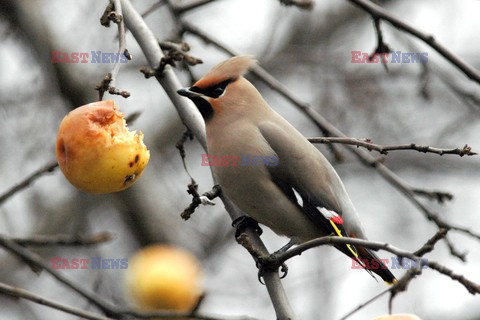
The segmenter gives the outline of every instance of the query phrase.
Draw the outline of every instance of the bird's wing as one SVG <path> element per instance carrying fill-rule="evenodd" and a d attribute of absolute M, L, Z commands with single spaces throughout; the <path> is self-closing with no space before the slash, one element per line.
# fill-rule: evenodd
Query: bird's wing
<path fill-rule="evenodd" d="M 341 201 L 348 197 L 339 178 L 329 163 L 318 150 L 314 147 L 297 131 L 287 123 L 278 124 L 270 121 L 262 121 L 258 126 L 263 137 L 278 157 L 278 165 L 267 167 L 273 181 L 291 201 L 298 205 L 303 212 L 327 235 L 332 234 L 340 236 L 351 236 L 345 229 L 343 220 L 347 218 L 342 211 Z M 358 258 L 357 250 L 351 245 L 337 247 L 343 252 L 352 258 Z"/>
<path fill-rule="evenodd" d="M 297 202 L 301 207 L 310 206 L 318 210 L 318 214 L 328 220 L 332 220 L 338 224 L 342 224 L 344 213 L 341 209 L 346 206 L 341 201 L 350 201 L 342 183 L 332 166 L 316 148 L 312 145 L 295 129 L 288 124 L 279 124 L 269 121 L 261 121 L 258 126 L 262 136 L 278 157 L 278 165 L 267 167 L 273 180 L 291 200 Z"/>
<path fill-rule="evenodd" d="M 342 183 L 332 166 L 324 156 L 294 128 L 280 116 L 277 122 L 267 121 L 260 122 L 258 127 L 263 137 L 278 157 L 278 165 L 267 167 L 273 181 L 291 201 L 295 203 L 325 234 L 334 234 L 338 236 L 344 236 L 365 238 L 363 229 Z M 375 254 L 370 249 L 348 245 L 336 245 L 337 249 L 358 262 L 362 267 L 372 275 L 372 270 L 388 283 L 392 283 L 396 281 L 395 277 L 383 264 Z M 376 261 L 381 268 L 371 267 L 368 262 Z"/>

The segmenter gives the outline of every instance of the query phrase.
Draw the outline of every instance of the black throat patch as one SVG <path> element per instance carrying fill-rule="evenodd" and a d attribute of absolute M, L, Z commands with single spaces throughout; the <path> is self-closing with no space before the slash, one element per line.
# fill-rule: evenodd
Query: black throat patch
<path fill-rule="evenodd" d="M 190 99 L 194 102 L 194 103 L 204 119 L 206 121 L 210 120 L 213 116 L 214 114 L 214 110 L 210 103 L 203 98 L 199 97 L 194 97 Z"/>

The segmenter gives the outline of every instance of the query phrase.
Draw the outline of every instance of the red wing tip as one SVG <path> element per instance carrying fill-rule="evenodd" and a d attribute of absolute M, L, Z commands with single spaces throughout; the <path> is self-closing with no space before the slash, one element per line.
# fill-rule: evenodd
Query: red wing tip
<path fill-rule="evenodd" d="M 330 220 L 336 224 L 343 224 L 344 221 L 343 220 L 341 216 L 334 216 L 336 217 L 332 217 Z"/>

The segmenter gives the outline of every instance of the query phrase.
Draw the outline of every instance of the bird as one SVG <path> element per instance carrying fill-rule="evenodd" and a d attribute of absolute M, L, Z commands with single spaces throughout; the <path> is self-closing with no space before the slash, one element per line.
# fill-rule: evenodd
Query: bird
<path fill-rule="evenodd" d="M 205 122 L 208 157 L 214 175 L 223 193 L 249 217 L 273 230 L 276 234 L 290 238 L 289 246 L 302 243 L 319 237 L 332 235 L 363 239 L 367 239 L 361 221 L 340 177 L 325 156 L 292 125 L 270 106 L 251 82 L 243 76 L 259 62 L 251 56 L 239 55 L 222 62 L 214 67 L 190 87 L 177 90 L 178 94 L 190 99 L 197 107 Z M 367 248 L 347 244 L 334 246 L 341 252 L 353 259 L 371 274 L 374 273 L 390 284 L 397 282 L 395 277 L 372 250 Z M 381 265 L 370 263 L 375 261 Z"/>

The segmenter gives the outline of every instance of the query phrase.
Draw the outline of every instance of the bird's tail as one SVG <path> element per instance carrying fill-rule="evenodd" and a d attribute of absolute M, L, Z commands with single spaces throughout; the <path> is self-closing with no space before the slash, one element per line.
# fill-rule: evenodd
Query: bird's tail
<path fill-rule="evenodd" d="M 393 274 L 389 270 L 386 264 L 370 249 L 349 244 L 343 245 L 335 245 L 335 247 L 348 256 L 354 260 L 359 266 L 363 268 L 371 275 L 375 278 L 372 273 L 374 273 L 381 277 L 387 284 L 394 284 L 397 280 Z M 335 232 L 338 236 L 343 237 L 344 234 L 348 234 L 345 230 L 341 223 L 339 226 L 331 221 L 330 222 Z M 354 233 L 350 233 L 348 237 L 358 238 Z"/>
<path fill-rule="evenodd" d="M 352 259 L 356 260 L 364 269 L 370 273 L 374 273 L 381 277 L 387 284 L 392 284 L 396 283 L 397 279 L 395 277 L 390 271 L 384 261 L 383 261 L 371 250 L 367 248 L 359 247 L 355 247 L 356 251 L 357 251 L 358 257 L 352 257 Z"/>
<path fill-rule="evenodd" d="M 375 278 L 372 273 L 374 273 L 381 277 L 386 283 L 390 285 L 396 283 L 397 279 L 395 277 L 390 271 L 384 261 L 383 261 L 370 249 L 358 246 L 354 246 L 350 244 L 344 245 L 336 245 L 335 247 L 348 256 L 354 260 L 358 265 L 364 269 L 371 275 Z M 338 236 L 343 237 L 343 234 L 347 234 L 341 225 L 339 226 L 331 222 L 331 224 Z M 349 237 L 356 238 L 356 234 L 350 233 Z"/>

